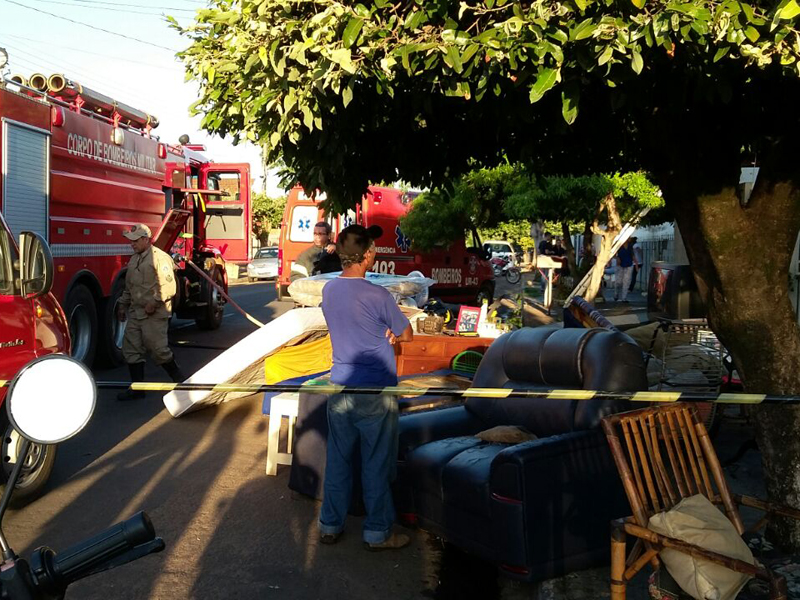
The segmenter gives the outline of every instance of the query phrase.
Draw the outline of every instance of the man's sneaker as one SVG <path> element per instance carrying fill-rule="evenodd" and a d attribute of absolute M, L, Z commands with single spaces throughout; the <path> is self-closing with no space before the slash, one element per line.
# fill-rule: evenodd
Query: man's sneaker
<path fill-rule="evenodd" d="M 341 537 L 342 533 L 341 532 L 334 534 L 320 534 L 320 541 L 322 544 L 331 545 L 337 543 Z"/>
<path fill-rule="evenodd" d="M 381 543 L 370 543 L 366 542 L 364 543 L 366 548 L 371 551 L 377 551 L 399 549 L 407 546 L 410 542 L 410 538 L 408 535 L 400 533 L 393 533 L 391 536 Z"/>

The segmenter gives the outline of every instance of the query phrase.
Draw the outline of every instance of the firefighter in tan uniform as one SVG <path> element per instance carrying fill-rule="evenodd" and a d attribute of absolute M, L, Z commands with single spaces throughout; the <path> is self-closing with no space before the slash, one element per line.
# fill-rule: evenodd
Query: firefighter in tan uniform
<path fill-rule="evenodd" d="M 130 231 L 123 234 L 130 242 L 134 253 L 128 264 L 124 290 L 117 307 L 117 318 L 121 321 L 127 321 L 122 348 L 124 359 L 128 365 L 132 382 L 144 381 L 144 373 L 146 354 L 150 354 L 154 361 L 165 369 L 174 382 L 182 382 L 186 379 L 175 361 L 173 353 L 168 345 L 168 329 L 172 300 L 177 291 L 174 263 L 171 257 L 151 243 L 151 230 L 145 224 L 137 224 Z M 144 397 L 146 392 L 129 390 L 118 395 L 118 400 L 131 400 Z"/>

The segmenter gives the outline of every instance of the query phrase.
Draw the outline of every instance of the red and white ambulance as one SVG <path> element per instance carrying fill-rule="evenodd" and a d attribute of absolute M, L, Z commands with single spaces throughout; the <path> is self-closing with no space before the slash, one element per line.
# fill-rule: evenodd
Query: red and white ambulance
<path fill-rule="evenodd" d="M 366 226 L 379 225 L 383 231 L 382 237 L 376 241 L 377 256 L 373 270 L 385 274 L 406 275 L 416 270 L 438 282 L 431 289 L 430 294 L 447 302 L 480 305 L 484 299 L 492 302 L 495 286 L 493 271 L 486 260 L 479 240 L 473 240 L 473 247 L 468 248 L 464 239 L 455 241 L 449 246 L 422 253 L 412 249 L 411 241 L 401 230 L 399 219 L 410 209 L 413 198 L 419 193 L 384 187 L 369 187 L 368 192 L 354 209 L 340 215 L 326 215 L 321 207 L 324 196 L 317 195 L 316 199 L 310 198 L 298 185 L 289 192 L 281 228 L 279 247 L 279 273 L 276 284 L 279 299 L 286 297 L 293 262 L 313 241 L 313 230 L 315 223 L 325 220 L 332 224 L 332 240 L 346 226 L 356 223 Z"/>

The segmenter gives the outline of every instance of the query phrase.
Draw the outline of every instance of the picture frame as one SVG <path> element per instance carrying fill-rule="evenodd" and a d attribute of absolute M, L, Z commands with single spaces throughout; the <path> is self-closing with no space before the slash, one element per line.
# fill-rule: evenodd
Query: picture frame
<path fill-rule="evenodd" d="M 480 308 L 462 305 L 460 308 L 455 331 L 459 335 L 477 335 L 480 315 Z"/>

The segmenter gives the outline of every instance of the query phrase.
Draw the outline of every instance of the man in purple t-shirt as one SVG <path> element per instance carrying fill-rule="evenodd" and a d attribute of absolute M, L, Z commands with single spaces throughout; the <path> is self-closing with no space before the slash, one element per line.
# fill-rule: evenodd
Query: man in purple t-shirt
<path fill-rule="evenodd" d="M 397 406 L 395 397 L 388 395 L 335 394 L 327 400 L 327 413 L 329 426 L 323 503 L 320 515 L 321 543 L 331 544 L 337 541 L 343 531 L 352 489 L 352 458 L 357 445 L 361 450 L 363 495 L 367 513 L 363 526 L 363 541 L 371 551 L 406 547 L 410 540 L 407 535 L 392 532 L 395 515 L 390 486 L 397 458 Z M 367 228 L 353 224 L 339 234 L 336 249 L 342 263 L 342 275 L 328 282 L 323 289 L 322 309 L 329 329 L 333 351 L 331 382 L 338 385 L 380 387 L 397 385 L 395 354 L 392 347 L 396 342 L 411 341 L 413 335 L 409 322 L 386 289 L 368 282 L 364 277 L 374 264 L 376 251 L 374 240 L 383 233 L 378 226 Z"/>

